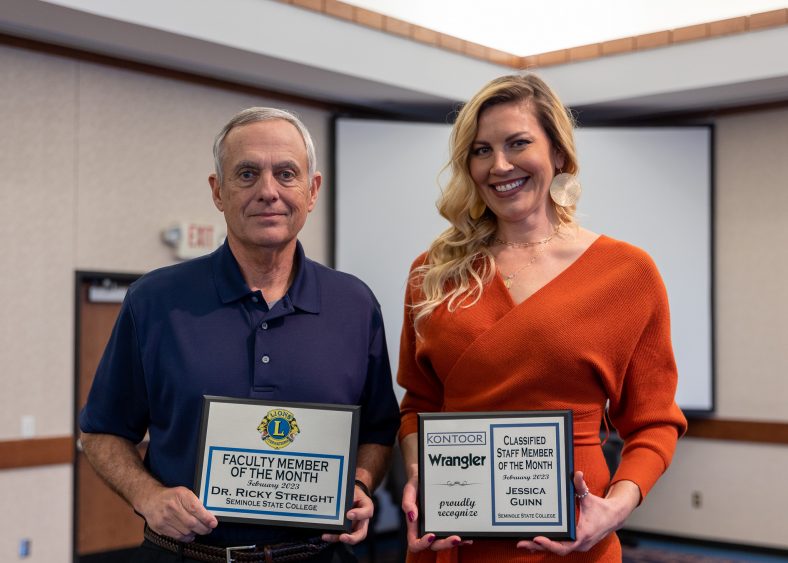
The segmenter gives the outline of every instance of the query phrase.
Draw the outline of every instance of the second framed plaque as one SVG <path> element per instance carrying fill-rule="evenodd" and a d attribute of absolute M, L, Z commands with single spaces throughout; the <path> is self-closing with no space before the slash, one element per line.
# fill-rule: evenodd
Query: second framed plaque
<path fill-rule="evenodd" d="M 352 523 L 345 517 L 353 501 L 359 407 L 301 403 L 292 403 L 205 396 L 195 483 L 195 492 L 202 504 L 220 520 L 255 524 L 304 527 L 335 531 L 348 531 Z"/>
<path fill-rule="evenodd" d="M 572 411 L 527 411 L 523 412 L 449 413 L 419 413 L 419 466 L 420 534 L 433 533 L 443 537 L 456 534 L 464 538 L 503 537 L 527 538 L 541 536 L 557 539 L 575 540 L 575 507 L 573 479 Z"/>

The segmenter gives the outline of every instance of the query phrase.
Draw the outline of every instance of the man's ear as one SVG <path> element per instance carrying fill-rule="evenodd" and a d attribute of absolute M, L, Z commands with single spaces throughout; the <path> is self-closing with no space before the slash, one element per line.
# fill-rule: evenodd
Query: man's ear
<path fill-rule="evenodd" d="M 215 172 L 210 174 L 208 179 L 212 194 L 212 198 L 215 206 L 221 212 L 223 212 L 223 203 L 221 195 L 221 185 Z"/>
<path fill-rule="evenodd" d="M 318 170 L 314 175 L 311 181 L 310 186 L 309 201 L 307 210 L 311 212 L 316 204 L 318 197 L 319 191 L 322 184 L 322 175 Z"/>

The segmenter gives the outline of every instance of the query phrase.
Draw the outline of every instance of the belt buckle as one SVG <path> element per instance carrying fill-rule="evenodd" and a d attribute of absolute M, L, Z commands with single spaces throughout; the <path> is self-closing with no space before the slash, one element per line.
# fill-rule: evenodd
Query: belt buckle
<path fill-rule="evenodd" d="M 252 550 L 256 549 L 256 545 L 250 545 L 246 546 L 239 546 L 227 547 L 225 548 L 226 554 L 226 563 L 231 563 L 236 562 L 232 555 L 232 552 L 236 551 L 245 550 Z"/>

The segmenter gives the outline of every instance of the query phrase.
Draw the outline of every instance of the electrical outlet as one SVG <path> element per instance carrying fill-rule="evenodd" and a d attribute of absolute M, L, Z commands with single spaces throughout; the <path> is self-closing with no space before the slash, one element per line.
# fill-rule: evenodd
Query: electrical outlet
<path fill-rule="evenodd" d="M 701 492 L 697 491 L 693 491 L 691 497 L 691 501 L 692 507 L 696 509 L 700 509 L 702 506 L 702 496 Z"/>
<path fill-rule="evenodd" d="M 22 438 L 30 438 L 35 436 L 36 432 L 36 421 L 35 416 L 31 415 L 23 415 L 20 420 L 20 433 Z"/>
<path fill-rule="evenodd" d="M 31 540 L 27 538 L 20 539 L 18 553 L 20 559 L 27 558 L 31 555 L 31 545 L 32 544 Z"/>

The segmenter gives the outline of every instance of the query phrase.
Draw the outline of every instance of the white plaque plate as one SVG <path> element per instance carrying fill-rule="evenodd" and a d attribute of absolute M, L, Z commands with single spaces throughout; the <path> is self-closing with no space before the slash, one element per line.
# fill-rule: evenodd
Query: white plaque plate
<path fill-rule="evenodd" d="M 195 483 L 195 493 L 205 507 L 221 521 L 226 521 L 312 528 L 323 530 L 349 531 L 352 523 L 345 517 L 353 501 L 359 407 L 317 404 L 276 402 L 205 396 Z"/>
<path fill-rule="evenodd" d="M 538 535 L 558 539 L 575 539 L 575 505 L 572 479 L 573 469 L 572 422 L 571 411 L 528 411 L 524 412 L 450 413 L 419 413 L 420 532 L 446 536 L 457 534 L 463 537 L 533 537 Z"/>

